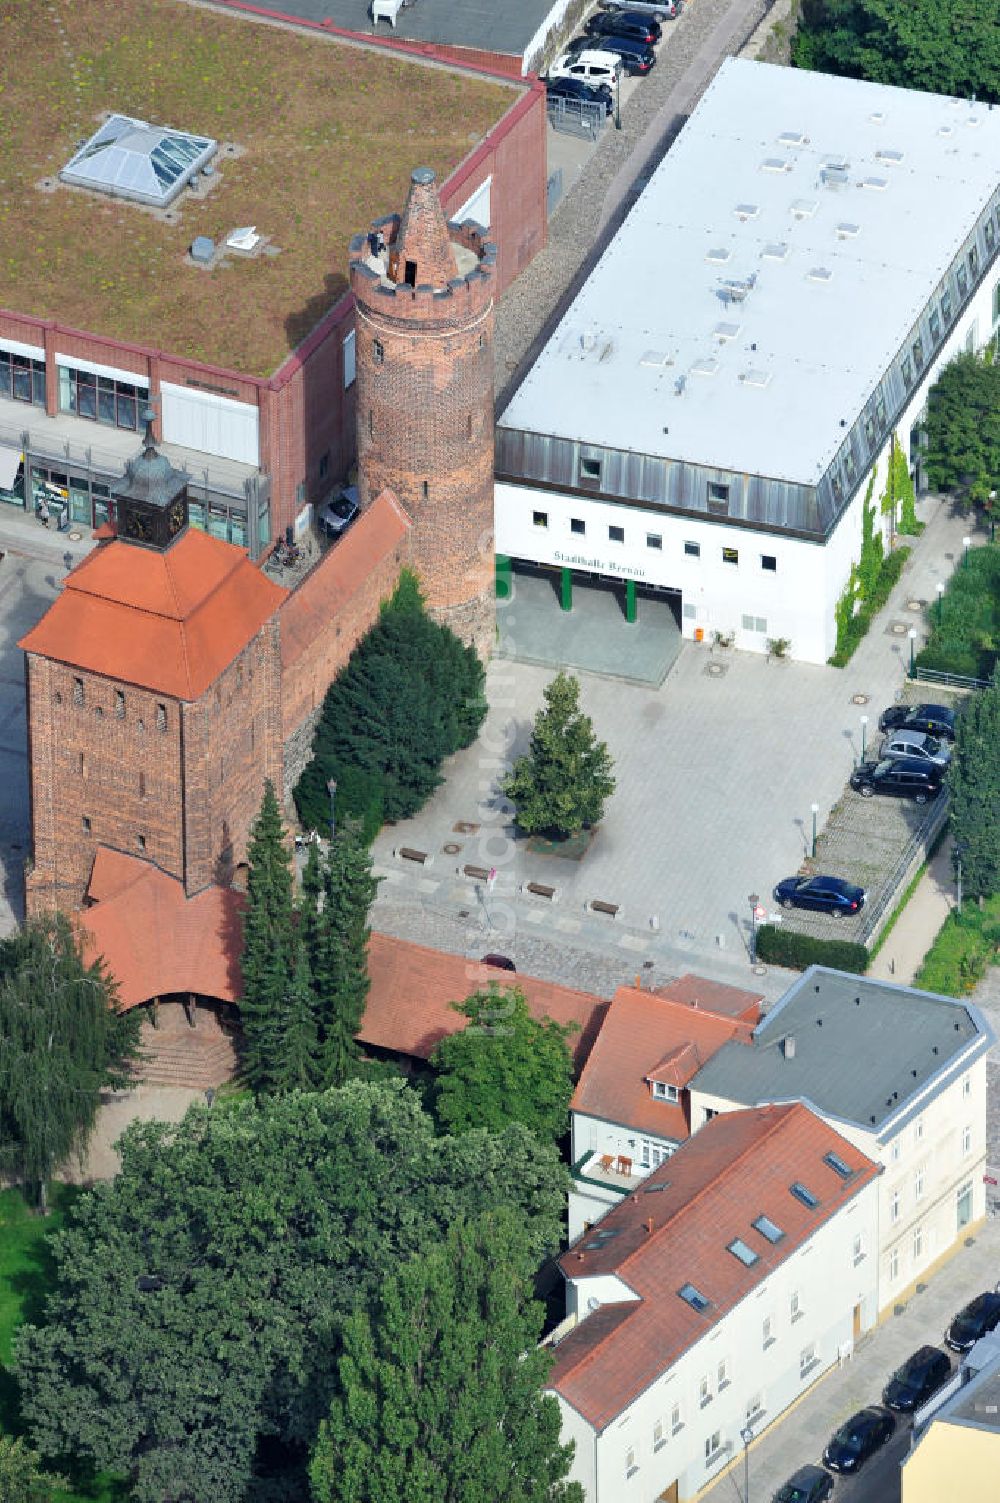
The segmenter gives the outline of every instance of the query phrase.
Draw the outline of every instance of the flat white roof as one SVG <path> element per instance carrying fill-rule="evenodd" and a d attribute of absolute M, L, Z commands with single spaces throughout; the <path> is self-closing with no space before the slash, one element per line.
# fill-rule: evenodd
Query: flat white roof
<path fill-rule="evenodd" d="M 731 58 L 720 71 L 501 417 L 501 426 L 812 485 L 817 482 L 838 448 L 1000 182 L 1000 109 L 913 91 Z"/>

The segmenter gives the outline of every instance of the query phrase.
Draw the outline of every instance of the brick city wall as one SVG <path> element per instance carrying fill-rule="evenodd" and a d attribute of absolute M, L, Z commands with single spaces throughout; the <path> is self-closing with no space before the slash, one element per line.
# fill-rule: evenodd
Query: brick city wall
<path fill-rule="evenodd" d="M 27 882 L 28 913 L 49 908 L 72 909 L 81 903 L 99 843 L 155 862 L 167 872 L 184 880 L 184 857 L 181 812 L 181 709 L 176 701 L 30 654 L 26 658 L 30 774 L 35 867 Z"/>
<path fill-rule="evenodd" d="M 376 620 L 381 602 L 390 596 L 409 553 L 409 520 L 389 497 L 381 496 L 325 556 L 280 608 L 285 804 L 311 756 L 313 734 L 327 688 L 346 663 L 355 645 Z"/>
<path fill-rule="evenodd" d="M 279 790 L 282 786 L 280 641 L 277 619 L 272 617 L 199 700 L 182 706 L 184 787 L 185 887 L 190 896 L 214 881 L 227 886 L 235 867 L 245 862 L 249 831 L 260 807 L 266 778 Z"/>

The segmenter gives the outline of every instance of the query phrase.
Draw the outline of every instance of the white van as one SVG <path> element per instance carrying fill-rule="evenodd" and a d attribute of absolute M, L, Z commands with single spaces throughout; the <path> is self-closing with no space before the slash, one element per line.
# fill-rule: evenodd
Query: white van
<path fill-rule="evenodd" d="M 576 78 L 592 85 L 606 84 L 614 88 L 621 66 L 621 60 L 617 54 L 602 50 L 589 49 L 576 54 L 563 54 L 550 66 L 548 78 Z"/>

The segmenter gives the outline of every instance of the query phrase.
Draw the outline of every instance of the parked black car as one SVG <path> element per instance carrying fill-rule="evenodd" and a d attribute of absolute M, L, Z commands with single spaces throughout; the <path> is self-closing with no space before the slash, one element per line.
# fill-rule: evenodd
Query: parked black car
<path fill-rule="evenodd" d="M 929 1399 L 949 1378 L 951 1371 L 951 1362 L 946 1352 L 926 1344 L 912 1354 L 894 1374 L 883 1390 L 882 1398 L 885 1406 L 902 1413 L 911 1413 Z"/>
<path fill-rule="evenodd" d="M 942 785 L 942 769 L 925 761 L 911 758 L 897 758 L 859 764 L 851 774 L 850 786 L 865 797 L 881 794 L 910 798 L 918 804 L 925 804 L 938 795 Z"/>
<path fill-rule="evenodd" d="M 859 1410 L 835 1432 L 823 1454 L 823 1463 L 834 1472 L 853 1473 L 891 1437 L 895 1428 L 895 1419 L 890 1411 L 881 1406 L 873 1405 Z"/>
<path fill-rule="evenodd" d="M 945 1335 L 946 1344 L 954 1351 L 962 1353 L 969 1351 L 976 1341 L 994 1329 L 1000 1322 L 1000 1292 L 985 1292 L 974 1299 L 962 1309 L 954 1319 Z"/>
<path fill-rule="evenodd" d="M 516 965 L 510 958 L 502 954 L 492 952 L 483 956 L 481 964 L 509 972 L 516 972 Z"/>
<path fill-rule="evenodd" d="M 624 71 L 630 74 L 646 75 L 656 63 L 656 55 L 651 46 L 644 42 L 617 34 L 602 34 L 575 39 L 566 50 L 570 52 L 594 49 L 614 54 L 620 58 Z"/>
<path fill-rule="evenodd" d="M 918 731 L 950 741 L 955 739 L 956 716 L 954 710 L 944 706 L 932 704 L 920 704 L 912 706 L 896 704 L 883 711 L 879 719 L 879 726 L 882 731 L 898 728 Z"/>
<path fill-rule="evenodd" d="M 605 115 L 611 115 L 613 107 L 613 96 L 611 88 L 606 84 L 589 84 L 582 80 L 574 78 L 557 78 L 546 81 L 546 90 L 549 97 L 581 101 L 600 104 L 603 108 Z"/>
<path fill-rule="evenodd" d="M 823 912 L 839 917 L 856 913 L 863 907 L 866 895 L 863 889 L 840 878 L 822 875 L 789 877 L 778 883 L 773 892 L 774 899 L 786 909 L 796 907 Z"/>
<path fill-rule="evenodd" d="M 617 11 L 612 13 L 598 13 L 588 20 L 585 27 L 586 32 L 593 36 L 607 35 L 633 39 L 648 45 L 653 45 L 661 41 L 662 31 L 660 23 L 653 18 L 629 11 Z"/>
<path fill-rule="evenodd" d="M 834 1479 L 829 1473 L 814 1465 L 806 1465 L 795 1472 L 773 1497 L 772 1503 L 825 1503 L 833 1491 Z"/>

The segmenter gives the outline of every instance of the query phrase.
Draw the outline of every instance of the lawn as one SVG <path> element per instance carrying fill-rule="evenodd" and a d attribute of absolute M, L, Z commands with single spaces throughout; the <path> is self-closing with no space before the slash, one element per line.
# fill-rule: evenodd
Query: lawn
<path fill-rule="evenodd" d="M 429 164 L 443 179 L 518 98 L 513 88 L 315 36 L 200 10 L 176 0 L 93 0 L 54 7 L 36 0 L 5 0 L 0 6 L 0 75 L 5 126 L 0 135 L 0 301 L 3 306 L 258 376 L 269 375 L 345 291 L 348 239 L 377 217 L 401 207 L 412 167 Z M 236 144 L 240 155 L 217 158 L 218 175 L 212 191 L 196 199 L 186 191 L 175 202 L 179 222 L 169 224 L 148 209 L 61 186 L 44 192 L 40 181 L 54 178 L 107 112 L 115 111 Z M 186 264 L 186 249 L 199 233 L 219 240 L 238 226 L 254 224 L 281 252 L 205 271 Z"/>
<path fill-rule="evenodd" d="M 48 1234 L 59 1226 L 66 1207 L 79 1191 L 71 1187 L 57 1185 L 52 1187 L 52 1212 L 44 1219 L 32 1214 L 18 1190 L 0 1191 L 0 1429 L 9 1433 L 21 1433 L 21 1423 L 17 1385 L 8 1369 L 14 1332 L 22 1321 L 37 1319 L 41 1314 L 45 1295 L 52 1277 L 52 1267 L 45 1240 Z M 64 1503 L 117 1503 L 127 1495 L 113 1479 L 98 1477 L 91 1483 L 78 1484 L 75 1490 L 58 1493 Z"/>
<path fill-rule="evenodd" d="M 989 966 L 1000 962 L 1000 895 L 985 900 L 981 910 L 976 902 L 965 901 L 961 915 L 952 910 L 939 931 L 915 979 L 915 984 L 926 990 L 956 997 L 967 996 L 986 973 Z"/>

